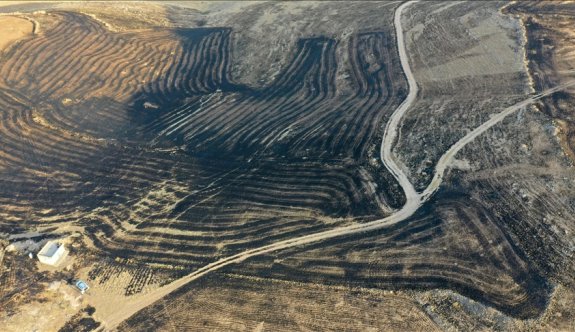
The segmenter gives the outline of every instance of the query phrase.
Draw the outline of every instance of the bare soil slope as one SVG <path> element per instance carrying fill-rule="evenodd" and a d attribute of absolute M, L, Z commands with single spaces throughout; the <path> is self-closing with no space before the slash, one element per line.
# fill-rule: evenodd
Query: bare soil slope
<path fill-rule="evenodd" d="M 34 26 L 32 22 L 26 19 L 18 17 L 10 16 L 0 16 L 0 53 L 16 41 L 17 41 L 27 36 L 30 36 L 33 32 Z"/>

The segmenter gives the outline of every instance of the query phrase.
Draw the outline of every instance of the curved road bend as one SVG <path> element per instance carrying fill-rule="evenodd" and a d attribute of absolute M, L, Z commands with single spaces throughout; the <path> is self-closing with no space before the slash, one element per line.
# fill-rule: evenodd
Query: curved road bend
<path fill-rule="evenodd" d="M 410 68 L 403 38 L 403 31 L 400 18 L 403 10 L 414 2 L 407 2 L 396 8 L 394 20 L 401 63 L 409 84 L 409 94 L 405 100 L 392 115 L 386 127 L 381 147 L 382 161 L 402 187 L 406 195 L 406 203 L 402 208 L 386 218 L 376 220 L 366 223 L 346 226 L 277 242 L 220 259 L 162 287 L 141 296 L 135 296 L 119 310 L 106 317 L 97 317 L 103 322 L 107 329 L 113 329 L 134 314 L 188 283 L 231 264 L 239 263 L 252 257 L 280 250 L 309 244 L 332 238 L 375 230 L 387 227 L 398 223 L 413 215 L 432 195 L 441 185 L 444 173 L 459 150 L 478 136 L 514 112 L 546 96 L 570 86 L 575 85 L 575 81 L 571 81 L 538 94 L 507 108 L 465 136 L 451 147 L 440 159 L 435 169 L 435 176 L 423 193 L 417 193 L 413 186 L 405 174 L 397 164 L 392 156 L 391 149 L 397 136 L 397 129 L 403 116 L 415 99 L 418 90 L 413 74 Z"/>
<path fill-rule="evenodd" d="M 472 141 L 481 134 L 501 121 L 506 117 L 519 110 L 537 101 L 542 98 L 575 85 L 575 80 L 572 80 L 549 89 L 542 92 L 506 108 L 502 111 L 496 114 L 492 115 L 490 119 L 466 135 L 449 148 L 441 157 L 435 167 L 435 172 L 431 182 L 421 194 L 420 193 L 422 203 L 428 200 L 437 190 L 442 182 L 445 171 L 450 165 L 456 155 L 464 146 Z"/>
<path fill-rule="evenodd" d="M 402 12 L 407 7 L 417 1 L 410 1 L 404 3 L 397 8 L 394 14 L 394 24 L 396 32 L 397 46 L 403 71 L 406 77 L 408 84 L 408 94 L 406 98 L 392 114 L 385 128 L 380 150 L 380 156 L 383 163 L 398 182 L 405 193 L 406 199 L 405 205 L 415 207 L 419 200 L 419 196 L 411 182 L 396 161 L 391 151 L 397 137 L 398 128 L 400 128 L 401 120 L 404 115 L 415 100 L 418 92 L 418 86 L 410 66 L 404 39 L 403 29 L 401 23 Z"/>

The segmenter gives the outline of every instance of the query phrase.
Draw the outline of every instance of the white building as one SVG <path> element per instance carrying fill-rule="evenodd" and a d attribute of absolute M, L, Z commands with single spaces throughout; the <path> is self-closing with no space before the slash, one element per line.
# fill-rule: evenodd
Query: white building
<path fill-rule="evenodd" d="M 66 255 L 67 251 L 63 245 L 52 241 L 48 241 L 40 251 L 37 255 L 39 261 L 45 264 L 54 266 L 58 264 L 61 259 Z"/>

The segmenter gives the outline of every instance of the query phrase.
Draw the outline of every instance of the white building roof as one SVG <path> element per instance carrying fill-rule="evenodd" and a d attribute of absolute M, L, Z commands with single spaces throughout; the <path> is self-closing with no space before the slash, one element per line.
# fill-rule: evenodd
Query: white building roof
<path fill-rule="evenodd" d="M 50 257 L 54 256 L 58 250 L 60 246 L 56 242 L 52 241 L 48 241 L 40 251 L 38 254 L 39 256 L 43 256 Z"/>
<path fill-rule="evenodd" d="M 39 261 L 43 263 L 48 265 L 57 266 L 60 261 L 67 255 L 67 251 L 64 245 L 58 243 L 53 241 L 48 241 L 44 246 L 37 255 Z"/>

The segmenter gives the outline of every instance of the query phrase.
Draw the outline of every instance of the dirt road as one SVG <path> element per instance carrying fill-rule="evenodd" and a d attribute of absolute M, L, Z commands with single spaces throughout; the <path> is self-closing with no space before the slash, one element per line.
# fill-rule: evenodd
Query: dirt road
<path fill-rule="evenodd" d="M 413 186 L 392 155 L 391 151 L 397 136 L 402 117 L 416 98 L 418 88 L 409 64 L 403 37 L 403 31 L 400 18 L 404 9 L 413 3 L 408 1 L 397 8 L 394 21 L 402 67 L 407 77 L 410 91 L 406 99 L 393 114 L 386 128 L 381 147 L 381 159 L 400 184 L 406 195 L 406 203 L 403 208 L 388 217 L 366 223 L 347 226 L 278 242 L 239 253 L 219 260 L 203 267 L 173 282 L 144 295 L 131 297 L 124 303 L 115 307 L 120 309 L 109 314 L 97 307 L 96 313 L 97 319 L 103 322 L 107 329 L 113 329 L 119 324 L 137 312 L 183 286 L 210 273 L 229 265 L 238 263 L 255 256 L 269 253 L 288 248 L 305 245 L 333 238 L 365 232 L 383 228 L 393 225 L 402 221 L 413 215 L 437 190 L 441 185 L 445 171 L 450 165 L 458 151 L 482 133 L 501 121 L 507 116 L 520 109 L 535 102 L 539 99 L 575 84 L 575 80 L 545 91 L 538 95 L 533 96 L 502 111 L 461 139 L 442 155 L 435 169 L 435 176 L 426 189 L 421 193 L 417 193 Z"/>
<path fill-rule="evenodd" d="M 418 86 L 410 66 L 404 39 L 403 29 L 401 23 L 401 19 L 403 10 L 415 2 L 410 1 L 399 6 L 396 10 L 394 16 L 394 24 L 396 32 L 397 46 L 403 71 L 407 79 L 409 92 L 406 98 L 398 108 L 394 111 L 387 124 L 384 133 L 380 150 L 380 157 L 383 163 L 399 183 L 405 194 L 406 198 L 406 205 L 416 207 L 419 197 L 414 187 L 396 161 L 392 152 L 393 147 L 397 137 L 397 132 L 401 125 L 401 119 L 416 99 L 418 91 Z"/>
<path fill-rule="evenodd" d="M 437 190 L 442 182 L 445 171 L 451 164 L 455 156 L 464 146 L 472 141 L 481 134 L 501 121 L 506 117 L 519 110 L 533 103 L 542 98 L 575 85 L 575 80 L 573 80 L 544 91 L 513 105 L 494 115 L 487 121 L 466 135 L 448 149 L 441 157 L 435 167 L 435 172 L 431 182 L 421 194 L 421 201 L 424 202 L 428 200 Z"/>

